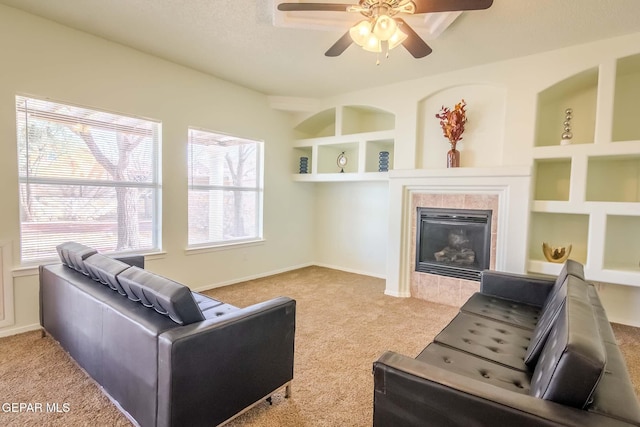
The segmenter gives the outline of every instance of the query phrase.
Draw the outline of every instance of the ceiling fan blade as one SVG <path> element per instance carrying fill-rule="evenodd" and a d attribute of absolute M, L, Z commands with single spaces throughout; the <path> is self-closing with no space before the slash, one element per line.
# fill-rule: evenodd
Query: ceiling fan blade
<path fill-rule="evenodd" d="M 477 10 L 490 8 L 494 0 L 412 0 L 416 6 L 415 14 L 424 13 L 445 12 L 454 11 Z"/>
<path fill-rule="evenodd" d="M 348 30 L 343 36 L 339 39 L 325 52 L 325 56 L 332 57 L 336 57 L 343 53 L 353 42 L 353 41 Z"/>
<path fill-rule="evenodd" d="M 329 11 L 346 12 L 348 7 L 354 6 L 351 4 L 322 3 L 321 3 L 281 3 L 276 7 L 281 11 Z"/>
<path fill-rule="evenodd" d="M 401 43 L 413 57 L 417 58 L 421 58 L 426 56 L 430 54 L 433 50 L 422 39 L 405 21 L 400 18 L 395 17 L 395 20 L 402 25 L 400 25 L 401 31 L 407 34 L 407 38 Z"/>

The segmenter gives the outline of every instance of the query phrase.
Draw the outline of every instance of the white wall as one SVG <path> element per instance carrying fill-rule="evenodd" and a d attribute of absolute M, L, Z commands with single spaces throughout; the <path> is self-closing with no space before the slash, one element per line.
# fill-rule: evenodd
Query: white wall
<path fill-rule="evenodd" d="M 147 263 L 149 269 L 196 288 L 203 288 L 307 265 L 313 261 L 313 238 L 300 239 L 312 230 L 313 210 L 312 190 L 290 179 L 292 133 L 289 115 L 270 109 L 266 96 L 169 62 L 157 58 L 4 6 L 0 6 L 0 186 L 2 201 L 0 208 L 0 240 L 10 240 L 13 249 L 15 305 L 15 324 L 0 330 L 2 336 L 36 327 L 38 323 L 38 299 L 37 272 L 33 270 L 19 271 L 19 218 L 15 114 L 15 94 L 24 94 L 155 119 L 162 121 L 163 187 L 162 255 L 151 257 Z M 265 191 L 264 232 L 266 240 L 263 244 L 187 255 L 187 201 L 186 138 L 189 125 L 265 141 Z"/>

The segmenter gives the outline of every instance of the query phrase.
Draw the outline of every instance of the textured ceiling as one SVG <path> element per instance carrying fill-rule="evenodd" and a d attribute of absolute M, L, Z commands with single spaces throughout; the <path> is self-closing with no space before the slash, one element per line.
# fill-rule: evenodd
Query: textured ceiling
<path fill-rule="evenodd" d="M 415 59 L 401 47 L 394 49 L 388 59 L 380 58 L 380 65 L 376 66 L 376 55 L 362 50 L 353 45 L 337 58 L 324 57 L 324 52 L 348 29 L 349 21 L 344 19 L 344 29 L 308 29 L 277 27 L 273 25 L 275 0 L 0 0 L 0 4 L 4 4 L 216 76 L 269 95 L 301 97 L 323 97 L 348 91 L 358 90 L 554 49 L 640 31 L 640 0 L 495 0 L 490 10 L 465 12 L 438 38 L 429 41 L 434 53 L 422 59 Z M 343 0 L 323 0 L 327 2 L 350 2 Z M 353 14 L 353 23 L 358 21 L 358 14 Z"/>

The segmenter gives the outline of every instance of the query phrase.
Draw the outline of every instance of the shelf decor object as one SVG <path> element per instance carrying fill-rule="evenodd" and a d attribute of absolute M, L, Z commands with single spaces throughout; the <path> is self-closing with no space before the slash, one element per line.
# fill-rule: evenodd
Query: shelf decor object
<path fill-rule="evenodd" d="M 344 151 L 340 153 L 337 158 L 337 164 L 340 169 L 340 173 L 344 173 L 344 167 L 347 165 L 348 161 Z"/>
<path fill-rule="evenodd" d="M 572 248 L 571 244 L 567 247 L 561 246 L 557 247 L 553 247 L 548 244 L 545 241 L 542 246 L 543 253 L 545 257 L 549 262 L 558 263 L 563 263 L 569 256 L 571 252 Z"/>
<path fill-rule="evenodd" d="M 465 129 L 465 125 L 467 121 L 465 106 L 467 106 L 463 98 L 461 101 L 455 105 L 453 109 L 442 106 L 440 113 L 439 113 L 434 116 L 440 120 L 440 125 L 443 131 L 443 135 L 447 138 L 452 148 L 447 152 L 447 168 L 459 167 L 460 163 L 460 153 L 456 148 L 458 142 L 462 139 L 462 135 Z"/>
<path fill-rule="evenodd" d="M 573 136 L 571 130 L 571 126 L 572 114 L 573 112 L 571 108 L 567 108 L 564 113 L 565 113 L 565 120 L 563 124 L 563 132 L 561 136 L 561 140 L 560 145 L 566 145 L 571 144 L 571 140 Z"/>
<path fill-rule="evenodd" d="M 300 157 L 300 162 L 299 173 L 302 174 L 307 174 L 308 172 L 308 157 Z"/>
<path fill-rule="evenodd" d="M 379 172 L 387 172 L 389 169 L 389 152 L 387 151 L 382 151 L 380 152 L 379 153 Z"/>

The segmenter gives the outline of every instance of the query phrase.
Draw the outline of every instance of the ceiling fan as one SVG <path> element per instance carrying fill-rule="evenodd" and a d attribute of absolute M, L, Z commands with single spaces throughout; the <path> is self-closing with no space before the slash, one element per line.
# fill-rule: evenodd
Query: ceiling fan
<path fill-rule="evenodd" d="M 488 9 L 492 4 L 494 0 L 359 0 L 358 4 L 316 3 L 281 3 L 276 7 L 281 11 L 323 11 L 361 13 L 365 18 L 353 26 L 333 45 L 325 52 L 325 56 L 334 57 L 339 56 L 354 42 L 365 50 L 378 53 L 390 50 L 402 44 L 414 58 L 421 58 L 430 54 L 432 50 L 422 39 L 401 17 L 402 15 Z"/>

